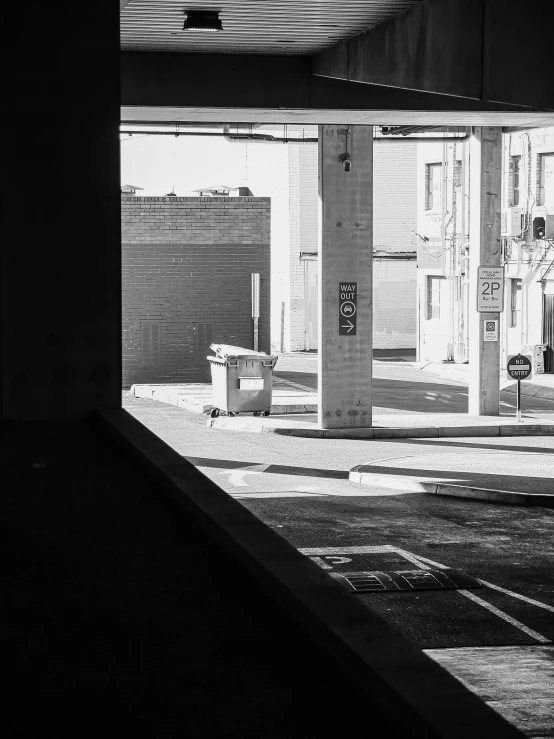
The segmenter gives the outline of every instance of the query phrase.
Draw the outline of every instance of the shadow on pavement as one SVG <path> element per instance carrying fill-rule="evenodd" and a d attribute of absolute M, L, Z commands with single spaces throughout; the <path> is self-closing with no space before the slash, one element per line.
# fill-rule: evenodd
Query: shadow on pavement
<path fill-rule="evenodd" d="M 380 466 L 369 464 L 364 468 L 364 472 L 391 477 L 390 476 L 424 478 L 432 478 L 433 480 L 449 482 L 456 485 L 465 485 L 473 487 L 501 490 L 516 492 L 539 493 L 549 495 L 554 495 L 554 488 L 551 477 L 533 477 L 526 475 L 519 476 L 515 475 L 491 474 L 476 472 L 446 470 L 442 469 L 420 469 Z"/>
<path fill-rule="evenodd" d="M 543 454 L 554 454 L 554 448 L 549 447 L 527 446 L 520 446 L 505 444 L 482 444 L 473 442 L 455 441 L 442 441 L 440 440 L 432 441 L 425 439 L 412 438 L 408 439 L 386 440 L 395 443 L 405 444 L 408 440 L 410 444 L 428 446 L 445 451 L 453 447 L 459 447 L 480 450 L 488 449 L 501 452 L 502 451 L 538 453 Z"/>
<path fill-rule="evenodd" d="M 208 467 L 226 469 L 248 469 L 254 466 L 264 466 L 259 472 L 272 474 L 293 475 L 337 479 L 348 479 L 349 471 L 323 469 L 271 464 L 266 466 L 261 463 L 251 462 L 243 462 L 235 460 L 225 460 L 208 458 L 192 457 L 186 456 L 187 460 L 197 467 Z"/>

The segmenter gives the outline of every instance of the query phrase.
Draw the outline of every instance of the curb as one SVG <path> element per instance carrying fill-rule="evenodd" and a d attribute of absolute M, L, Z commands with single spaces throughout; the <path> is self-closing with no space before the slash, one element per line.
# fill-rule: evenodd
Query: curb
<path fill-rule="evenodd" d="M 160 487 L 160 491 L 177 513 L 191 521 L 228 552 L 230 561 L 238 560 L 304 631 L 307 639 L 311 639 L 346 671 L 363 692 L 370 694 L 407 729 L 405 735 L 427 739 L 489 739 L 493 736 L 501 736 L 505 739 L 523 739 L 523 733 L 504 718 L 380 616 L 369 608 L 238 502 L 232 498 L 127 412 L 116 410 L 95 413 L 98 424 Z"/>
<path fill-rule="evenodd" d="M 444 496 L 486 501 L 508 505 L 528 507 L 537 507 L 554 508 L 554 495 L 550 495 L 515 492 L 436 482 L 430 482 L 416 479 L 400 480 L 394 475 L 388 476 L 364 471 L 371 465 L 356 465 L 349 473 L 349 481 L 354 483 L 368 485 L 372 484 L 387 488 L 413 492 L 420 492 Z"/>
<path fill-rule="evenodd" d="M 197 413 L 198 415 L 209 413 L 214 407 L 210 396 L 203 392 L 196 395 L 178 389 L 182 386 L 175 384 L 135 384 L 130 387 L 130 393 L 138 398 L 157 401 Z M 294 402 L 294 397 L 290 397 L 291 402 L 272 404 L 271 410 L 272 414 L 303 414 L 317 412 L 317 402 L 302 402 L 302 396 L 298 395 L 299 402 Z M 283 379 L 284 384 L 303 389 L 303 386 L 297 386 Z M 316 394 L 311 390 L 311 396 Z M 275 394 L 279 397 L 279 393 Z"/>
<path fill-rule="evenodd" d="M 554 435 L 554 424 L 516 424 L 469 426 L 437 427 L 354 428 L 346 429 L 327 429 L 270 425 L 262 419 L 241 418 L 221 416 L 213 419 L 209 418 L 206 424 L 208 428 L 251 433 L 271 433 L 288 436 L 311 438 L 344 439 L 384 439 L 407 438 L 428 438 L 494 436 L 533 436 Z"/>

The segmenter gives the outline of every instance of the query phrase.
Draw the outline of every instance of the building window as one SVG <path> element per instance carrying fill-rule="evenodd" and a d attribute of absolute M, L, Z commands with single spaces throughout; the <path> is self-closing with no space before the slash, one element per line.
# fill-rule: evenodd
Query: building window
<path fill-rule="evenodd" d="M 522 279 L 511 279 L 511 327 L 516 327 L 520 325 L 521 309 L 521 301 Z"/>
<path fill-rule="evenodd" d="M 538 154 L 537 169 L 537 205 L 549 205 L 554 204 L 554 153 Z"/>
<path fill-rule="evenodd" d="M 509 163 L 509 207 L 518 206 L 520 201 L 520 170 L 521 156 L 517 155 L 518 156 L 510 156 Z"/>
<path fill-rule="evenodd" d="M 443 276 L 427 276 L 427 319 L 440 319 L 441 287 L 445 279 Z"/>
<path fill-rule="evenodd" d="M 440 207 L 441 197 L 442 165 L 438 163 L 426 164 L 425 177 L 425 210 L 431 210 L 436 209 Z"/>

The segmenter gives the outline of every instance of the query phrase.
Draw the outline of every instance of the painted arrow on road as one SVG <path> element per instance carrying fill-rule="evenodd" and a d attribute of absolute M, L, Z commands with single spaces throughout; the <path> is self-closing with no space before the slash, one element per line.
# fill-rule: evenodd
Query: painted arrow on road
<path fill-rule="evenodd" d="M 271 465 L 267 464 L 262 464 L 260 465 L 253 465 L 247 468 L 243 468 L 236 470 L 227 469 L 218 473 L 220 474 L 229 475 L 229 481 L 232 485 L 241 487 L 248 486 L 248 483 L 243 480 L 246 474 L 261 474 Z"/>
<path fill-rule="evenodd" d="M 346 328 L 348 334 L 353 328 L 354 330 L 354 324 L 351 322 L 353 321 L 348 320 L 348 323 L 341 326 L 342 328 Z"/>

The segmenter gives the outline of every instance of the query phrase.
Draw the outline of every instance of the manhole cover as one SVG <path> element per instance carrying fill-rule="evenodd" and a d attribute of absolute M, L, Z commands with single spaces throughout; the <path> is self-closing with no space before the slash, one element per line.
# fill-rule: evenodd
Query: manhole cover
<path fill-rule="evenodd" d="M 368 571 L 344 573 L 330 573 L 332 577 L 353 592 L 359 593 L 370 592 L 402 591 L 456 589 L 481 588 L 479 581 L 463 572 L 449 568 L 445 569 L 381 571 Z"/>

